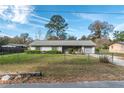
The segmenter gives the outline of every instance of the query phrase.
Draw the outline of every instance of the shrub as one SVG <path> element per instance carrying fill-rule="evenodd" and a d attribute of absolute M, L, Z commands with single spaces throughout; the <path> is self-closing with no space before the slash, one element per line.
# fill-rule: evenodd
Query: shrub
<path fill-rule="evenodd" d="M 53 54 L 61 54 L 61 51 L 55 50 L 50 50 L 48 51 L 42 51 L 42 53 Z"/>
<path fill-rule="evenodd" d="M 100 48 L 96 48 L 95 50 L 98 54 L 100 52 Z"/>
<path fill-rule="evenodd" d="M 108 49 L 108 45 L 104 44 L 100 47 L 103 49 Z"/>
<path fill-rule="evenodd" d="M 25 52 L 28 54 L 40 54 L 42 52 L 39 50 L 26 50 Z"/>
<path fill-rule="evenodd" d="M 72 54 L 73 52 L 73 48 L 69 48 L 68 51 L 69 54 Z"/>
<path fill-rule="evenodd" d="M 99 59 L 100 62 L 103 63 L 110 63 L 110 62 L 107 56 L 101 56 Z"/>

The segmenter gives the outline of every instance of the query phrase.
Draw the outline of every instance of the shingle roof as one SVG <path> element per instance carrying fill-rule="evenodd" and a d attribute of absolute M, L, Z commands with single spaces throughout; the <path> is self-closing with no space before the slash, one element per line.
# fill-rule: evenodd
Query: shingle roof
<path fill-rule="evenodd" d="M 33 42 L 29 45 L 32 46 L 96 46 L 96 44 L 90 40 L 38 40 Z"/>
<path fill-rule="evenodd" d="M 2 47 L 16 47 L 21 46 L 26 47 L 26 45 L 22 44 L 9 44 L 5 45 L 2 45 Z"/>

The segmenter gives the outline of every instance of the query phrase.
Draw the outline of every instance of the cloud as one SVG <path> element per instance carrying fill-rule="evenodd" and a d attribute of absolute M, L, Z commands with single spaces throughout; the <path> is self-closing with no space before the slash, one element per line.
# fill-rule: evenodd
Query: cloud
<path fill-rule="evenodd" d="M 15 37 L 7 34 L 1 33 L 0 32 L 0 37 L 2 37 L 6 36 L 11 38 Z"/>
<path fill-rule="evenodd" d="M 16 25 L 14 24 L 9 24 L 5 26 L 10 29 L 15 29 L 16 27 Z"/>
<path fill-rule="evenodd" d="M 31 19 L 30 17 L 28 25 L 31 25 L 29 24 L 33 25 L 33 23 L 35 27 L 39 27 L 40 26 L 41 28 L 41 25 L 45 26 L 43 25 L 47 23 L 51 20 L 50 19 L 40 16 L 37 15 L 32 13 L 31 15 Z M 43 28 L 43 27 L 42 26 L 42 28 Z"/>
<path fill-rule="evenodd" d="M 67 31 L 72 32 L 76 32 L 77 30 L 73 28 L 69 28 L 68 30 L 67 28 Z"/>
<path fill-rule="evenodd" d="M 30 23 L 27 25 L 34 27 L 34 28 L 38 28 L 45 29 L 45 27 L 44 26 L 39 24 Z"/>
<path fill-rule="evenodd" d="M 124 31 L 124 23 L 122 24 L 120 24 L 115 27 L 114 30 L 123 31 Z"/>
<path fill-rule="evenodd" d="M 29 23 L 34 23 L 40 25 L 38 24 L 42 25 L 40 24 L 44 24 L 48 23 L 48 22 L 41 19 L 36 18 L 32 17 L 34 18 L 30 18 L 28 23 L 31 24 Z"/>
<path fill-rule="evenodd" d="M 43 21 L 48 22 L 49 22 L 50 19 L 43 17 L 33 14 L 30 15 L 32 16 Z"/>
<path fill-rule="evenodd" d="M 90 21 L 100 20 L 104 20 L 105 18 L 105 14 L 104 16 L 101 14 L 93 14 L 81 13 L 72 13 L 78 17 L 82 18 L 83 19 L 92 20 Z"/>
<path fill-rule="evenodd" d="M 28 18 L 33 10 L 34 9 L 30 6 L 17 6 L 13 5 L 15 6 L 0 6 L 0 18 L 7 21 L 14 22 L 22 24 L 26 23 L 28 20 Z"/>
<path fill-rule="evenodd" d="M 68 35 L 72 35 L 78 37 L 78 33 L 80 33 L 82 32 L 78 32 L 80 31 L 78 29 L 70 28 L 67 30 Z"/>
<path fill-rule="evenodd" d="M 33 26 L 34 23 L 34 27 L 39 27 L 39 24 L 42 23 L 43 23 L 43 24 L 48 22 L 50 19 L 43 17 L 37 15 L 33 13 L 34 7 L 30 6 L 23 6 L 25 5 L 21 6 L 23 5 L 19 6 L 14 6 L 16 5 L 12 6 L 3 6 L 5 5 L 2 6 L 1 4 L 0 9 L 0 18 L 8 22 L 9 23 L 17 23 L 29 25 Z M 8 24 L 7 27 L 12 28 L 13 28 L 16 26 L 12 24 Z"/>
<path fill-rule="evenodd" d="M 112 31 L 109 35 L 110 39 L 115 39 L 113 38 L 114 36 L 113 35 L 114 31 L 124 31 L 124 23 L 120 24 L 115 24 L 115 29 L 114 27 L 113 33 Z"/>

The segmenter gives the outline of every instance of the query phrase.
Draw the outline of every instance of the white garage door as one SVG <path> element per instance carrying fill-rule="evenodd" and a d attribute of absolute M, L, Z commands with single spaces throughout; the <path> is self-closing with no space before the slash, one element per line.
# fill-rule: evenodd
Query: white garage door
<path fill-rule="evenodd" d="M 85 47 L 84 51 L 86 52 L 84 53 L 93 53 L 93 51 L 92 47 Z"/>

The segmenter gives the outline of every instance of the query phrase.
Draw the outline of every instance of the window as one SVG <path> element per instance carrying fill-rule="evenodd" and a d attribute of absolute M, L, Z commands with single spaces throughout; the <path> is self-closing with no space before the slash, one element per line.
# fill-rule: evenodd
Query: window
<path fill-rule="evenodd" d="M 36 47 L 36 50 L 40 50 L 40 47 Z"/>
<path fill-rule="evenodd" d="M 52 47 L 52 50 L 57 50 L 57 47 Z"/>

